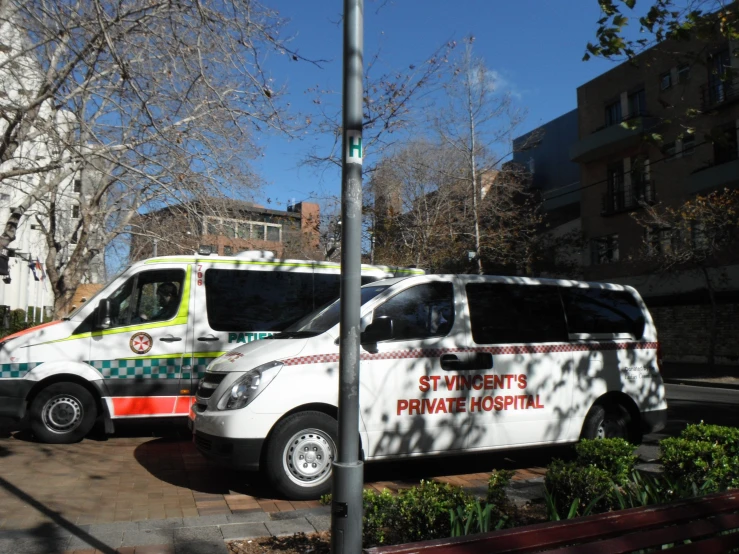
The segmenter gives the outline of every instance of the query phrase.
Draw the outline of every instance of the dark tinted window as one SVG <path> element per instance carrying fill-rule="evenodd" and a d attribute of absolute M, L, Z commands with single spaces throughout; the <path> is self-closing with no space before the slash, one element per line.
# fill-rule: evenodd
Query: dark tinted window
<path fill-rule="evenodd" d="M 315 281 L 312 273 L 231 270 L 223 269 L 208 269 L 205 274 L 207 316 L 211 328 L 218 331 L 281 331 L 316 308 L 339 296 L 339 275 L 315 275 Z"/>
<path fill-rule="evenodd" d="M 472 337 L 475 343 L 484 344 L 563 342 L 568 339 L 564 316 L 557 287 L 542 286 L 511 285 L 499 283 L 470 283 L 465 287 L 470 311 Z"/>
<path fill-rule="evenodd" d="M 642 338 L 645 324 L 643 314 L 634 297 L 629 292 L 599 289 L 561 288 L 567 317 L 569 333 L 580 333 L 595 334 L 630 333 L 637 338 Z"/>
<path fill-rule="evenodd" d="M 436 282 L 415 286 L 399 293 L 377 308 L 374 312 L 373 319 L 388 317 L 393 320 L 393 340 L 423 339 L 431 337 L 447 335 L 451 329 L 454 319 L 453 288 L 452 283 Z"/>

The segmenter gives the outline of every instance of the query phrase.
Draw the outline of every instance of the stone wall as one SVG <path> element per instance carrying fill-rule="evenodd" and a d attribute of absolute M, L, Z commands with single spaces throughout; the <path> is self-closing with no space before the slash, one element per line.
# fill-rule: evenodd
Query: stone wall
<path fill-rule="evenodd" d="M 711 304 L 686 304 L 688 305 L 652 306 L 650 310 L 656 326 L 664 360 L 668 362 L 706 363 L 707 358 L 711 324 Z M 717 308 L 717 335 L 715 357 L 716 365 L 739 365 L 739 303 L 732 303 L 718 303 Z"/>

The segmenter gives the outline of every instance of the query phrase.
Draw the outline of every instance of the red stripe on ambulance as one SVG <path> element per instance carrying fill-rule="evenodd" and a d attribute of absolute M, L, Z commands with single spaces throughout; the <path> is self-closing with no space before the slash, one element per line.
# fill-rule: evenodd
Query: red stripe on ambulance
<path fill-rule="evenodd" d="M 190 406 L 194 403 L 195 398 L 191 396 L 160 396 L 158 397 L 115 397 L 110 399 L 112 411 L 111 416 L 115 418 L 126 417 L 160 416 L 169 415 L 187 415 L 190 410 Z"/>
<path fill-rule="evenodd" d="M 606 342 L 602 343 L 571 343 L 522 345 L 487 347 L 435 349 L 414 349 L 393 351 L 374 354 L 366 353 L 361 353 L 361 360 L 366 361 L 391 359 L 436 358 L 448 353 L 479 352 L 484 352 L 496 355 L 533 354 L 594 351 L 633 350 L 657 350 L 657 342 L 634 342 L 630 343 L 622 342 Z M 286 359 L 283 363 L 287 366 L 322 363 L 338 363 L 340 354 L 322 354 Z"/>

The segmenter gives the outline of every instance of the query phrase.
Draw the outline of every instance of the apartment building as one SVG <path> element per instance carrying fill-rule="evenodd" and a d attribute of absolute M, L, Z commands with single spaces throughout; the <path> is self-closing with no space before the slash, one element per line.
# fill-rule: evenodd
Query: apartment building
<path fill-rule="evenodd" d="M 547 260 L 544 274 L 550 276 L 579 277 L 579 267 L 582 263 L 580 252 L 575 246 L 579 245 L 581 221 L 580 165 L 569 160 L 569 149 L 578 139 L 578 110 L 574 109 L 513 140 L 513 152 L 512 161 L 518 171 L 525 176 L 530 190 L 535 193 L 540 201 L 545 226 L 544 232 L 548 233 L 559 248 L 551 249 L 551 259 Z"/>
<path fill-rule="evenodd" d="M 700 292 L 703 280 L 697 272 L 674 273 L 668 278 L 641 256 L 647 240 L 660 247 L 659 228 L 647 232 L 630 214 L 641 211 L 645 204 L 680 205 L 695 195 L 739 186 L 739 73 L 727 72 L 731 60 L 729 43 L 665 42 L 644 52 L 633 63 L 624 63 L 578 88 L 578 140 L 571 146 L 570 159 L 580 165 L 582 230 L 587 244 L 584 273 L 588 279 L 620 282 L 636 286 L 651 305 L 656 318 L 663 320 L 662 329 L 673 333 L 672 356 L 688 360 L 690 347 L 703 337 L 706 327 L 706 296 Z M 709 269 L 723 302 L 718 319 L 728 321 L 736 311 L 739 298 L 739 255 L 738 251 Z M 724 362 L 739 363 L 739 349 L 727 346 L 722 353 Z M 724 345 L 733 344 L 735 340 L 725 340 Z"/>
<path fill-rule="evenodd" d="M 157 255 L 191 254 L 197 252 L 228 256 L 244 250 L 271 250 L 277 257 L 321 258 L 319 225 L 320 219 L 320 208 L 316 203 L 302 202 L 289 205 L 286 211 L 269 209 L 253 203 L 234 200 L 211 199 L 183 205 L 164 208 L 141 216 L 133 223 L 130 256 L 133 261 Z"/>
<path fill-rule="evenodd" d="M 98 175 L 90 169 L 74 171 L 66 153 L 53 152 L 60 147 L 50 134 L 63 135 L 73 133 L 76 121 L 71 111 L 53 108 L 50 100 L 38 106 L 37 126 L 29 129 L 28 136 L 6 159 L 0 160 L 0 171 L 15 172 L 16 176 L 4 178 L 0 183 L 0 226 L 4 227 L 13 208 L 21 204 L 42 180 L 58 181 L 55 190 L 48 191 L 31 205 L 19 222 L 15 239 L 9 246 L 8 273 L 0 284 L 0 305 L 2 310 L 31 309 L 32 313 L 43 312 L 45 318 L 53 313 L 54 297 L 52 286 L 46 278 L 47 236 L 51 214 L 55 217 L 56 241 L 64 246 L 55 261 L 57 267 L 63 266 L 76 246 L 76 236 L 73 232 L 81 216 L 80 205 L 85 195 L 89 194 Z M 43 72 L 31 56 L 23 52 L 23 37 L 8 12 L 11 6 L 3 5 L 0 9 L 0 110 L 5 116 L 0 122 L 0 133 L 6 132 L 10 120 L 28 109 L 27 104 L 33 100 L 35 92 L 42 86 Z M 104 279 L 104 261 L 101 253 L 93 257 L 83 283 L 101 283 Z M 61 161 L 61 166 L 44 172 L 51 160 Z M 96 246 L 94 237 L 89 246 Z"/>

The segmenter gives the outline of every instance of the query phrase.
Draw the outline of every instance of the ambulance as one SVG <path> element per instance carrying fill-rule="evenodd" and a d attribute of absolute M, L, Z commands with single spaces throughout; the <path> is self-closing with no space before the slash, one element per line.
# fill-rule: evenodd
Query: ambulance
<path fill-rule="evenodd" d="M 11 335 L 0 340 L 0 416 L 22 419 L 27 413 L 33 433 L 43 443 L 72 443 L 85 437 L 98 419 L 103 421 L 106 432 L 113 433 L 115 419 L 187 416 L 198 384 L 211 360 L 238 346 L 257 341 L 285 328 L 340 295 L 340 266 L 336 263 L 277 259 L 271 252 L 249 251 L 230 257 L 206 256 L 177 256 L 159 257 L 134 263 L 68 317 Z M 362 265 L 363 283 L 400 275 L 423 274 L 422 270 Z"/>
<path fill-rule="evenodd" d="M 651 316 L 637 292 L 631 287 L 570 281 L 469 275 L 422 275 L 376 281 L 361 288 L 360 409 L 361 451 L 364 461 L 457 454 L 577 442 L 578 438 L 621 437 L 637 443 L 643 434 L 661 429 L 665 425 L 667 405 L 657 358 L 657 336 Z M 205 457 L 237 469 L 262 469 L 273 486 L 290 499 L 312 499 L 328 492 L 337 439 L 340 306 L 338 300 L 264 340 L 239 346 L 210 363 L 201 381 L 190 416 L 196 446 Z"/>

